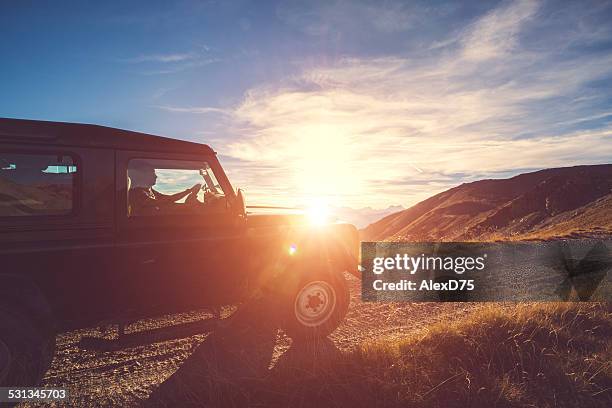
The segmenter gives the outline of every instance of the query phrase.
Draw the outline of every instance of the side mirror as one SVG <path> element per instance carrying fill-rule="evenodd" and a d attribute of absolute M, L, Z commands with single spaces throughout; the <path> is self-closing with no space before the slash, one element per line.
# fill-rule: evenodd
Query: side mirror
<path fill-rule="evenodd" d="M 236 206 L 238 210 L 240 215 L 245 216 L 246 216 L 246 205 L 243 190 L 238 188 L 237 193 Z"/>

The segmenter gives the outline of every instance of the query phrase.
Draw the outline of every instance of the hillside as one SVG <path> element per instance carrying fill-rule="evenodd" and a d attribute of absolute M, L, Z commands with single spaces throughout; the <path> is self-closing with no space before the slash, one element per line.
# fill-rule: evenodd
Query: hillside
<path fill-rule="evenodd" d="M 431 197 L 405 210 L 389 215 L 361 230 L 361 238 L 365 241 L 389 240 L 398 241 L 450 241 L 473 240 L 532 239 L 543 239 L 572 236 L 599 236 L 612 235 L 612 164 L 549 169 L 518 175 L 509 179 L 484 180 L 463 184 Z"/>

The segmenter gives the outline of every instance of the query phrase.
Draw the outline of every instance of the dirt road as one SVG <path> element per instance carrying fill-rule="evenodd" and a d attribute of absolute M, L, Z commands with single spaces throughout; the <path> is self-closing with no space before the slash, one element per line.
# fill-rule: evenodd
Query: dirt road
<path fill-rule="evenodd" d="M 233 375 L 253 374 L 257 370 L 271 370 L 277 362 L 293 348 L 290 340 L 269 321 L 265 320 L 265 305 L 257 305 L 231 321 L 233 326 L 207 332 L 201 329 L 183 332 L 182 338 L 166 340 L 144 336 L 142 341 L 119 348 L 97 344 L 87 345 L 88 338 L 111 339 L 116 333 L 103 334 L 96 329 L 82 330 L 62 334 L 57 337 L 57 352 L 51 368 L 44 378 L 43 385 L 49 387 L 68 387 L 71 395 L 70 406 L 122 406 L 162 405 L 167 393 L 188 398 L 189 388 L 182 385 L 194 381 L 191 368 L 223 370 L 230 381 Z M 420 303 L 390 304 L 364 303 L 360 301 L 360 282 L 350 276 L 351 304 L 346 320 L 330 337 L 330 342 L 324 346 L 338 352 L 351 349 L 362 343 L 382 338 L 393 338 L 449 315 L 461 315 L 478 306 L 473 304 L 447 303 Z M 197 322 L 210 316 L 203 311 L 134 323 L 127 328 L 126 333 L 137 333 L 182 323 Z M 234 311 L 227 309 L 223 313 L 228 316 Z M 213 378 L 223 379 L 218 374 Z"/>

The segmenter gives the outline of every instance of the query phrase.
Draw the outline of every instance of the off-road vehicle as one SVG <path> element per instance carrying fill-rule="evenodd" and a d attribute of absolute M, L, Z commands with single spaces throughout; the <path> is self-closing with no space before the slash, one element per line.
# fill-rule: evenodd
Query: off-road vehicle
<path fill-rule="evenodd" d="M 53 357 L 56 332 L 77 328 L 128 322 L 137 319 L 225 305 L 245 304 L 251 297 L 264 296 L 278 303 L 281 326 L 292 338 L 311 338 L 330 334 L 344 318 L 350 299 L 343 271 L 357 275 L 358 237 L 355 226 L 335 223 L 313 229 L 300 214 L 252 214 L 245 205 L 242 191 L 233 189 L 214 151 L 207 145 L 94 125 L 10 119 L 0 119 L 0 386 L 24 386 L 38 383 Z"/>

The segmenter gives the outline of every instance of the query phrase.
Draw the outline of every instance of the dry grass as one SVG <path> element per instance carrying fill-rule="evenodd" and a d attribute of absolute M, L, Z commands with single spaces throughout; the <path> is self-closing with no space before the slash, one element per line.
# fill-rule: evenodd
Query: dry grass
<path fill-rule="evenodd" d="M 238 353 L 213 342 L 199 351 L 199 356 L 184 365 L 181 375 L 163 385 L 146 406 L 273 407 L 313 408 L 334 407 L 368 408 L 377 407 L 612 407 L 612 304 L 541 303 L 537 304 L 491 304 L 479 308 L 461 318 L 449 318 L 391 340 L 370 343 L 348 352 L 340 352 L 329 339 L 317 344 L 293 344 L 272 369 L 254 369 L 259 365 L 253 361 L 256 353 Z M 233 335 L 232 341 L 249 340 L 260 345 L 261 339 Z"/>
<path fill-rule="evenodd" d="M 503 407 L 612 407 L 612 308 L 608 304 L 534 304 L 528 305 L 492 305 L 477 311 L 458 321 L 441 322 L 392 344 L 384 343 L 370 344 L 350 353 L 327 359 L 321 358 L 308 368 L 292 364 L 279 367 L 262 387 L 260 396 L 250 401 L 266 401 L 266 405 L 302 407 Z"/>

